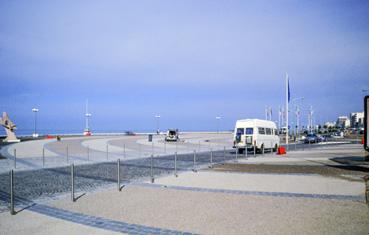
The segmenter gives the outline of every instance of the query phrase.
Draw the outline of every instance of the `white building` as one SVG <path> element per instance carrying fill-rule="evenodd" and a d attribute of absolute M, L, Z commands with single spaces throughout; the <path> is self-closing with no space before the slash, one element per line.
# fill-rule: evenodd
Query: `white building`
<path fill-rule="evenodd" d="M 354 112 L 350 114 L 351 127 L 353 128 L 362 127 L 363 127 L 364 123 L 364 112 Z"/>
<path fill-rule="evenodd" d="M 336 125 L 336 123 L 334 122 L 325 122 L 324 126 L 327 128 L 334 128 Z"/>
<path fill-rule="evenodd" d="M 340 128 L 346 128 L 350 127 L 350 119 L 346 116 L 339 116 L 336 123 L 336 126 Z"/>

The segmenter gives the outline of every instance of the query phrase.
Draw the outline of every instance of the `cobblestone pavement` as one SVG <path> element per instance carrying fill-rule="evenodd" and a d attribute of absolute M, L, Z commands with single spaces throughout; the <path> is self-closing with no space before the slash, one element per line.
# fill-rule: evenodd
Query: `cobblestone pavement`
<path fill-rule="evenodd" d="M 32 202 L 53 198 L 64 194 L 70 192 L 71 188 L 71 166 L 52 168 L 26 171 L 15 171 L 14 176 L 14 191 L 16 196 L 23 198 L 27 201 Z M 91 191 L 104 186 L 110 186 L 117 183 L 117 162 L 104 162 L 100 163 L 75 165 L 75 189 L 76 195 Z M 151 158 L 141 158 L 131 160 L 121 161 L 120 169 L 121 175 L 120 177 L 122 184 L 145 181 L 151 179 Z M 228 150 L 227 151 L 207 152 L 197 153 L 195 157 L 195 170 L 201 168 L 210 166 L 212 161 L 213 164 L 236 159 L 234 151 Z M 153 157 L 153 175 L 156 177 L 163 175 L 174 174 L 174 169 L 175 155 Z M 177 171 L 194 170 L 194 154 L 182 154 L 177 156 Z M 9 196 L 10 188 L 10 173 L 2 173 L 0 176 L 0 192 Z M 7 210 L 9 200 L 3 197 L 0 201 L 0 211 Z M 30 205 L 16 205 L 19 207 L 25 207 Z"/>

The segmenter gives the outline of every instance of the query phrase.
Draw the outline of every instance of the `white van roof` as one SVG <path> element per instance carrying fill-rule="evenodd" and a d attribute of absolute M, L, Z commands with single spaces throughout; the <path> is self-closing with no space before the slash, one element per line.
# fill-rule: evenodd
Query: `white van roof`
<path fill-rule="evenodd" d="M 257 119 L 240 119 L 242 120 L 237 120 L 236 125 L 236 127 L 241 126 L 241 127 L 244 126 L 244 127 L 249 126 L 267 127 L 272 128 L 276 128 L 276 126 L 275 122 L 267 120 Z"/>

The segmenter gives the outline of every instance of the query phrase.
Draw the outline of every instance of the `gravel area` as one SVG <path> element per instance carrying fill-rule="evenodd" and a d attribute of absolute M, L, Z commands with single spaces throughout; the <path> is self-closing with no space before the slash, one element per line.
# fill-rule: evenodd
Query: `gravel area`
<path fill-rule="evenodd" d="M 292 174 L 317 174 L 325 176 L 336 177 L 340 178 L 345 175 L 357 176 L 357 178 L 361 178 L 368 174 L 369 174 L 369 168 L 360 166 L 342 165 L 323 165 L 319 166 L 313 165 L 281 165 L 259 164 L 244 164 L 226 163 L 224 164 L 215 166 L 214 169 L 216 171 L 244 172 L 253 173 L 269 173 Z"/>

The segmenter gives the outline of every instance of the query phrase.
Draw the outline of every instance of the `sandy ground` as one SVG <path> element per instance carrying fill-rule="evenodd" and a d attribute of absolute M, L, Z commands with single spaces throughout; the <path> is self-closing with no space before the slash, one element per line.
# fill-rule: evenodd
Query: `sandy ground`
<path fill-rule="evenodd" d="M 329 200 L 259 196 L 234 195 L 218 193 L 182 191 L 165 188 L 152 188 L 131 186 L 126 188 L 120 193 L 115 190 L 107 191 L 83 197 L 76 204 L 66 200 L 53 203 L 54 206 L 91 215 L 96 215 L 115 220 L 119 220 L 151 226 L 204 234 L 367 234 L 369 230 L 368 209 L 364 203 L 351 201 Z"/>
<path fill-rule="evenodd" d="M 361 182 L 353 182 L 335 178 L 319 176 L 320 175 L 302 175 L 262 174 L 234 173 L 212 172 L 201 171 L 197 173 L 189 172 L 181 174 L 180 177 L 176 177 L 170 176 L 157 179 L 155 183 L 163 185 L 204 188 L 234 190 L 251 191 L 276 192 L 305 193 L 310 194 L 326 194 L 349 195 L 364 195 L 365 185 Z"/>

